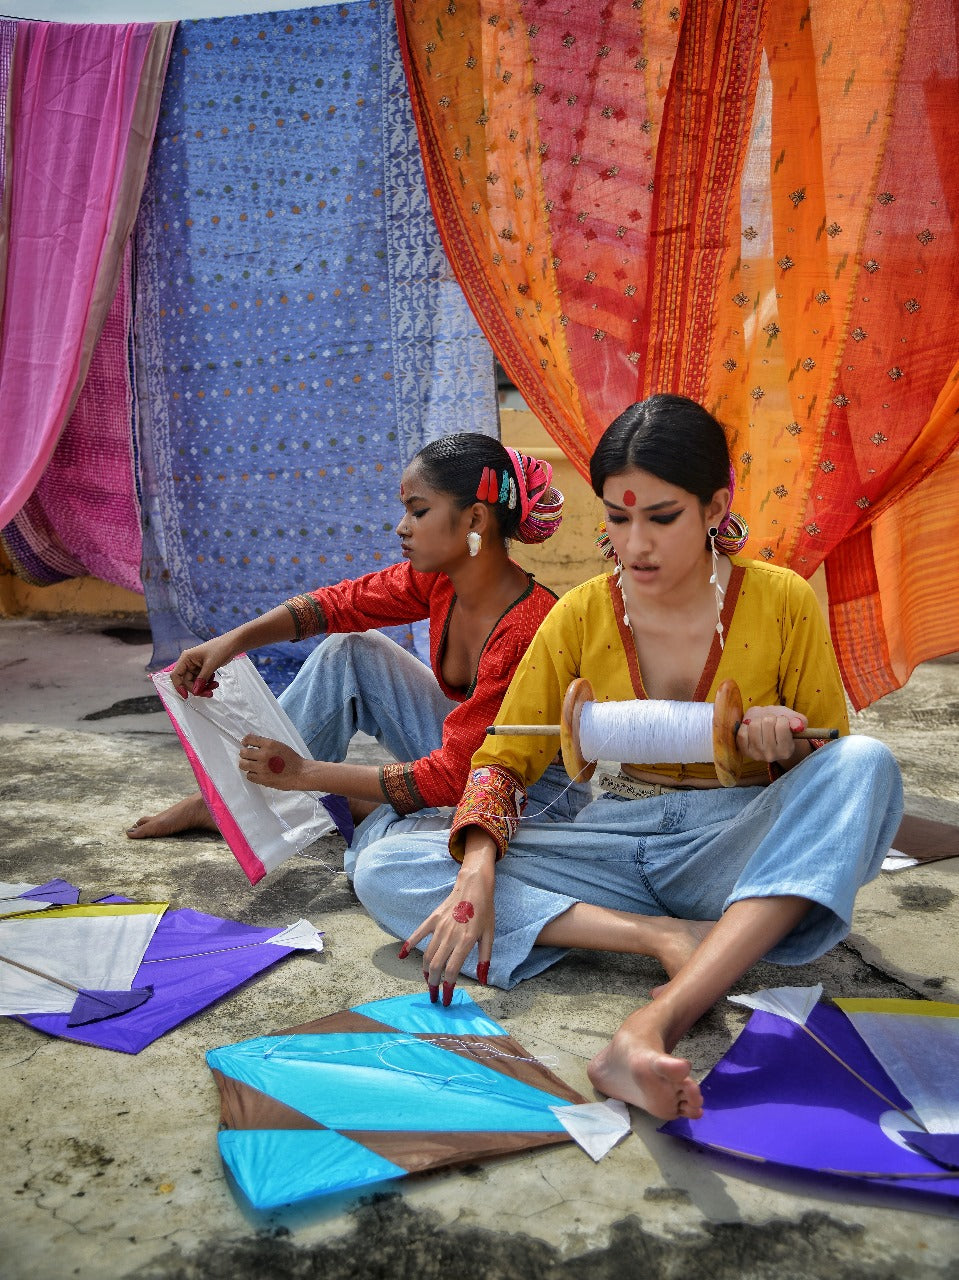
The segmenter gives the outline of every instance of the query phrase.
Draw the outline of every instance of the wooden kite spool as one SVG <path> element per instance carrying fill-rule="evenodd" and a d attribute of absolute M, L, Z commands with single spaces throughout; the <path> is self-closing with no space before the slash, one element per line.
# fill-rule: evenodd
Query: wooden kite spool
<path fill-rule="evenodd" d="M 737 786 L 746 762 L 736 746 L 736 734 L 743 717 L 743 703 L 738 685 L 731 678 L 720 685 L 713 708 L 712 742 L 714 767 L 723 786 Z M 564 700 L 560 729 L 561 747 L 565 769 L 570 777 L 577 780 L 587 780 L 593 776 L 597 761 L 585 759 L 581 745 L 581 723 L 585 705 L 593 703 L 593 690 L 588 680 L 579 677 L 570 684 Z"/>
<path fill-rule="evenodd" d="M 492 735 L 559 736 L 566 771 L 573 780 L 588 780 L 594 774 L 597 759 L 587 759 L 583 749 L 583 717 L 587 707 L 626 708 L 635 706 L 637 719 L 657 713 L 656 701 L 644 701 L 595 704 L 591 685 L 585 678 L 577 678 L 569 686 L 564 700 L 560 725 L 535 724 L 491 725 L 486 732 Z M 737 786 L 748 760 L 739 751 L 736 740 L 743 717 L 743 700 L 735 680 L 727 679 L 720 685 L 712 708 L 711 741 L 712 762 L 722 786 Z M 617 743 L 614 734 L 609 734 L 603 743 L 609 747 L 609 759 L 641 759 L 642 745 Z M 792 733 L 793 739 L 832 740 L 840 737 L 838 728 L 807 728 Z M 683 748 L 670 741 L 668 749 L 677 752 L 672 758 L 688 763 L 708 763 L 709 748 L 701 741 L 696 754 L 683 756 Z M 659 703 L 659 708 L 670 708 L 674 717 L 681 708 L 689 707 L 689 715 L 707 710 L 710 703 Z M 655 737 L 653 730 L 669 729 L 669 721 L 664 717 L 661 724 L 648 719 L 646 725 L 651 742 Z M 686 738 L 687 746 L 696 741 L 695 734 Z M 695 727 L 701 733 L 704 725 Z M 646 760 L 651 764 L 663 761 Z"/>

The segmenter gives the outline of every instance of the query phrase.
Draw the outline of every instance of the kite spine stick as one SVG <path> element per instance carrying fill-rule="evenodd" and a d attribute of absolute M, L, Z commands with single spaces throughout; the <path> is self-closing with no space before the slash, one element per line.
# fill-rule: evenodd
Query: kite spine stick
<path fill-rule="evenodd" d="M 81 989 L 76 985 L 6 956 L 0 954 L 0 961 L 15 967 L 74 992 L 79 993 Z"/>
<path fill-rule="evenodd" d="M 855 1077 L 862 1084 L 890 1107 L 901 1115 L 912 1125 L 918 1123 L 924 1132 L 929 1132 L 922 1120 L 906 1112 L 868 1081 L 838 1055 L 821 1039 L 804 1024 L 799 1024 L 806 1033 L 828 1054 Z"/>

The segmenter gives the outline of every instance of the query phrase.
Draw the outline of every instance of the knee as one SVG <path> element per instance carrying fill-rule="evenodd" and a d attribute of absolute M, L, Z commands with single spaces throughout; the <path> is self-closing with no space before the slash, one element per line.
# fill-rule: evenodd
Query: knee
<path fill-rule="evenodd" d="M 838 750 L 843 767 L 855 769 L 863 775 L 883 779 L 893 779 L 899 777 L 899 767 L 891 750 L 880 740 L 864 735 L 852 734 L 838 740 L 833 749 Z"/>
<path fill-rule="evenodd" d="M 362 850 L 358 856 L 352 874 L 353 889 L 361 903 L 365 904 L 375 876 L 373 864 L 375 860 L 375 845 Z"/>
<path fill-rule="evenodd" d="M 344 634 L 335 633 L 324 637 L 308 656 L 284 694 L 293 695 L 319 679 L 328 680 L 334 670 L 346 670 L 352 661 L 355 650 L 354 642 L 363 638 L 350 633 Z M 280 698 L 282 706 L 283 694 Z"/>
<path fill-rule="evenodd" d="M 861 791 L 871 791 L 879 799 L 884 799 L 890 807 L 902 803 L 902 781 L 900 769 L 892 751 L 882 741 L 863 735 L 849 735 L 830 745 L 823 756 L 833 755 L 833 767 L 842 773 L 844 780 L 851 786 Z"/>
<path fill-rule="evenodd" d="M 388 868 L 392 860 L 380 846 L 383 842 L 377 841 L 360 851 L 353 870 L 353 889 L 362 905 L 370 911 L 375 902 L 383 896 L 384 880 L 388 879 Z"/>

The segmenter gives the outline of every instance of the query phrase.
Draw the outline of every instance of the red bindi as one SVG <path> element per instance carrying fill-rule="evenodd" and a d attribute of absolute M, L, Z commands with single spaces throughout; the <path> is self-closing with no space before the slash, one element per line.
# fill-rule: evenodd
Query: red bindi
<path fill-rule="evenodd" d="M 472 903 L 467 900 L 461 900 L 454 908 L 452 912 L 452 916 L 455 921 L 459 923 L 466 923 L 473 918 L 475 911 Z"/>
<path fill-rule="evenodd" d="M 637 501 L 635 493 L 630 489 L 624 490 L 623 499 L 624 506 L 629 507 L 635 506 Z"/>
<path fill-rule="evenodd" d="M 273 755 L 268 760 L 268 769 L 274 774 L 278 775 L 283 773 L 286 767 L 285 760 L 278 755 Z"/>

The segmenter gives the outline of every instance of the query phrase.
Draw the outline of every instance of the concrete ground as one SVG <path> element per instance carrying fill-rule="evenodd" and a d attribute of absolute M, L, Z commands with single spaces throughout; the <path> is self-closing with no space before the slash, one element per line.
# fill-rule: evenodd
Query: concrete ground
<path fill-rule="evenodd" d="M 636 1113 L 631 1136 L 597 1165 L 572 1144 L 394 1184 L 383 1193 L 340 1197 L 294 1212 L 257 1216 L 228 1186 L 217 1151 L 218 1094 L 203 1057 L 206 1049 L 315 1018 L 365 1000 L 419 990 L 418 967 L 397 960 L 397 947 L 363 914 L 342 872 L 342 841 L 331 837 L 251 888 L 223 842 L 202 835 L 134 844 L 123 833 L 134 818 L 164 806 L 191 787 L 192 775 L 164 714 L 151 709 L 147 635 L 114 620 L 100 625 L 0 619 L 0 879 L 38 883 L 60 875 L 81 886 L 84 901 L 113 891 L 275 926 L 306 916 L 327 935 L 323 954 L 297 954 L 133 1057 L 50 1039 L 10 1019 L 0 1022 L 2 1164 L 0 1168 L 0 1275 L 10 1280 L 245 1277 L 444 1278 L 454 1269 L 471 1278 L 593 1279 L 634 1274 L 653 1277 L 893 1278 L 959 1276 L 959 1216 L 895 1194 L 793 1180 L 703 1155 L 657 1133 L 655 1124 Z M 862 891 L 850 940 L 799 972 L 758 965 L 739 988 L 822 981 L 828 994 L 959 999 L 959 864 L 958 859 L 885 874 Z M 661 975 L 648 960 L 584 953 L 509 993 L 463 985 L 527 1047 L 588 1097 L 585 1063 Z M 909 811 L 959 824 L 959 664 L 945 659 L 918 669 L 908 687 L 856 718 L 854 728 L 887 741 L 903 765 Z M 724 1053 L 746 1015 L 729 1004 L 708 1016 L 681 1045 L 701 1075 Z"/>

